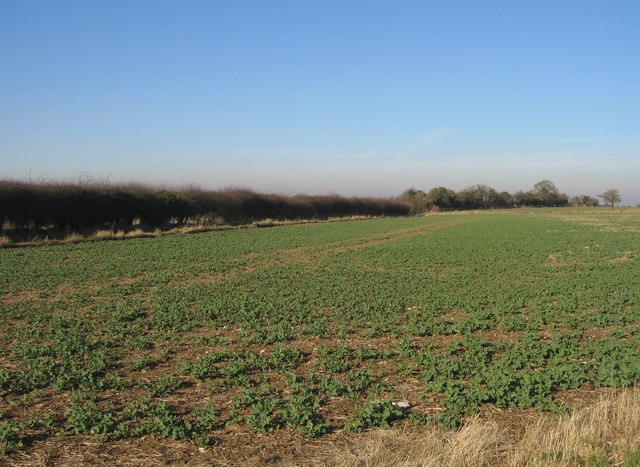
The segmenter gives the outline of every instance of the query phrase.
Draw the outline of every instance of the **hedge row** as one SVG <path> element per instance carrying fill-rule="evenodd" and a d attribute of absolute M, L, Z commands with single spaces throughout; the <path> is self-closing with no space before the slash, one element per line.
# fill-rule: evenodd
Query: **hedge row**
<path fill-rule="evenodd" d="M 246 190 L 206 191 L 198 189 L 170 190 L 137 185 L 94 185 L 38 183 L 31 183 L 12 181 L 0 181 L 0 226 L 8 222 L 17 229 L 65 229 L 130 227 L 136 220 L 151 227 L 159 227 L 170 223 L 183 224 L 189 220 L 202 221 L 214 218 L 230 223 L 257 221 L 269 218 L 283 220 L 341 217 L 357 215 L 384 216 L 408 215 L 411 208 L 407 202 L 388 199 L 360 198 L 347 198 L 334 195 L 328 196 L 288 196 L 260 194 Z"/>

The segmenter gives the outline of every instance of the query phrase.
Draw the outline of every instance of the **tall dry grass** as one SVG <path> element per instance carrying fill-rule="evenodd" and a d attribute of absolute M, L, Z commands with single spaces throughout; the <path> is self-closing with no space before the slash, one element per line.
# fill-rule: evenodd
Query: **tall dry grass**
<path fill-rule="evenodd" d="M 328 445 L 321 445 L 306 453 L 309 457 L 292 461 L 292 465 L 350 466 L 356 467 L 417 466 L 551 466 L 606 465 L 640 465 L 640 389 L 636 388 L 616 394 L 610 393 L 595 404 L 580 410 L 565 418 L 543 415 L 516 427 L 493 420 L 487 420 L 477 417 L 470 420 L 458 432 L 447 432 L 437 428 L 419 432 L 410 428 L 387 430 L 377 430 Z"/>

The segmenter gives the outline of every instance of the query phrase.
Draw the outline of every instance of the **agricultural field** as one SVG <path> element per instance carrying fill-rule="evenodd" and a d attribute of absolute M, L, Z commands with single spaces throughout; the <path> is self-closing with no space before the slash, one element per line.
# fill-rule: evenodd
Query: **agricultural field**
<path fill-rule="evenodd" d="M 180 463 L 229 465 L 300 463 L 306 448 L 366 436 L 375 428 L 454 432 L 475 416 L 517 426 L 522 418 L 564 416 L 594 400 L 602 392 L 636 387 L 640 381 L 640 210 L 547 209 L 435 214 L 428 216 L 297 225 L 158 237 L 0 250 L 0 464 L 28 465 L 120 463 L 142 465 Z M 639 460 L 637 441 L 628 455 Z"/>

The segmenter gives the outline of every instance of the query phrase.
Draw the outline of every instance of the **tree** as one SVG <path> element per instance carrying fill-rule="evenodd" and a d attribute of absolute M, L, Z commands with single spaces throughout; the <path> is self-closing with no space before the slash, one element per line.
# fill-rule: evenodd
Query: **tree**
<path fill-rule="evenodd" d="M 593 198 L 587 195 L 580 195 L 580 201 L 583 206 L 584 206 L 592 207 L 599 206 L 599 200 L 595 198 Z"/>
<path fill-rule="evenodd" d="M 546 180 L 542 180 L 534 185 L 533 190 L 542 200 L 545 200 L 558 194 L 558 190 L 553 182 Z"/>
<path fill-rule="evenodd" d="M 457 206 L 457 201 L 456 194 L 453 190 L 443 187 L 437 187 L 430 190 L 428 194 L 428 201 L 432 206 L 436 206 L 440 209 L 444 210 L 449 209 L 455 209 Z"/>
<path fill-rule="evenodd" d="M 496 207 L 503 208 L 509 208 L 513 207 L 514 202 L 513 197 L 509 192 L 503 191 L 498 194 L 496 200 Z"/>
<path fill-rule="evenodd" d="M 463 209 L 487 209 L 496 207 L 498 195 L 494 189 L 488 186 L 482 184 L 478 184 L 467 187 L 458 194 L 459 202 Z"/>
<path fill-rule="evenodd" d="M 568 205 L 569 199 L 567 195 L 559 192 L 554 183 L 548 180 L 543 180 L 535 184 L 531 192 L 533 199 L 527 201 L 532 201 L 532 206 L 545 206 L 549 207 L 558 206 L 564 206 Z"/>
<path fill-rule="evenodd" d="M 599 200 L 590 196 L 583 194 L 579 196 L 573 196 L 570 200 L 569 198 L 568 204 L 574 207 L 595 207 L 599 206 Z"/>
<path fill-rule="evenodd" d="M 533 192 L 529 192 L 517 191 L 513 196 L 513 201 L 515 205 L 520 207 L 527 206 L 533 206 L 537 204 L 537 199 Z"/>
<path fill-rule="evenodd" d="M 430 208 L 430 204 L 427 198 L 427 194 L 422 190 L 411 187 L 403 192 L 399 199 L 404 201 L 408 201 L 413 207 L 413 212 L 422 212 L 426 211 Z"/>
<path fill-rule="evenodd" d="M 548 180 L 542 180 L 534 185 L 532 192 L 536 197 L 535 205 L 542 206 L 560 206 L 568 204 L 568 197 L 565 195 L 560 193 L 554 183 Z"/>
<path fill-rule="evenodd" d="M 606 202 L 610 204 L 612 209 L 614 208 L 615 204 L 621 202 L 622 199 L 617 189 L 610 189 L 599 195 L 597 196 L 601 198 Z"/>

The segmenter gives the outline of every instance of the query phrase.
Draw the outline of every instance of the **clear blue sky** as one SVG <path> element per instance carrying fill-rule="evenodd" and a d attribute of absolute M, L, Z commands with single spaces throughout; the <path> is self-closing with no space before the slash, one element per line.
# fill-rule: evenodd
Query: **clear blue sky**
<path fill-rule="evenodd" d="M 412 185 L 425 190 L 441 184 L 457 190 L 480 182 L 507 191 L 528 190 L 540 179 L 551 179 L 564 193 L 594 195 L 618 187 L 626 204 L 640 202 L 640 0 L 566 1 L 268 1 L 216 0 L 208 1 L 42 1 L 0 0 L 0 177 L 75 180 L 88 177 L 176 184 L 195 182 L 207 188 L 239 186 L 280 193 L 340 193 L 348 195 L 396 195 Z"/>

